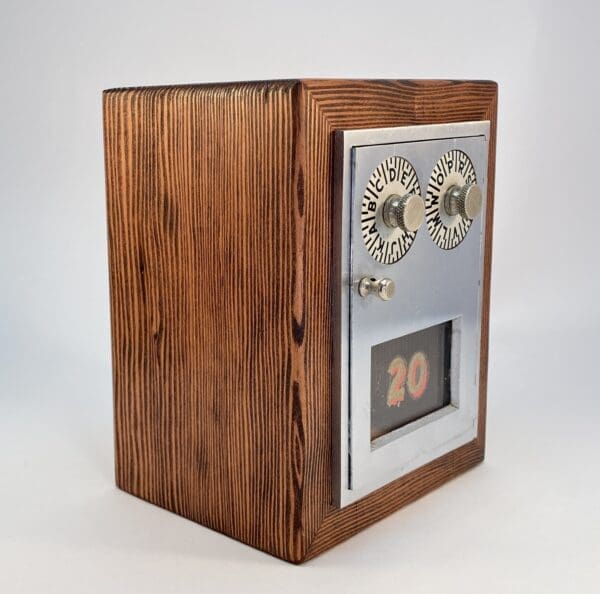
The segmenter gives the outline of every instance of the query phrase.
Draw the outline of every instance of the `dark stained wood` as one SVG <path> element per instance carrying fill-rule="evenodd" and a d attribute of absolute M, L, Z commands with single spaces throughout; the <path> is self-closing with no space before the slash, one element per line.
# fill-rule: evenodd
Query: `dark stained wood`
<path fill-rule="evenodd" d="M 122 489 L 284 559 L 297 563 L 315 556 L 482 460 L 484 449 L 488 317 L 493 205 L 496 85 L 490 82 L 305 80 L 111 90 L 104 93 L 104 110 L 114 384 L 116 479 Z M 332 259 L 336 222 L 332 188 L 333 130 L 491 119 L 492 131 L 488 194 L 479 432 L 476 440 L 341 510 L 333 507 L 331 474 L 332 406 L 335 396 L 335 317 L 332 305 L 338 275 Z"/>
<path fill-rule="evenodd" d="M 331 169 L 333 146 L 333 132 L 338 129 L 348 129 L 485 120 L 491 120 L 491 133 L 488 178 L 486 243 L 485 247 L 480 392 L 480 414 L 477 440 L 386 486 L 355 504 L 340 510 L 331 505 L 330 459 L 324 464 L 316 466 L 305 490 L 305 503 L 310 521 L 305 522 L 308 545 L 307 558 L 313 557 L 424 494 L 483 459 L 484 451 L 485 411 L 492 228 L 495 151 L 497 85 L 491 82 L 435 81 L 316 81 L 304 81 L 305 95 L 304 112 L 306 135 L 305 201 L 307 205 L 307 220 L 335 220 L 332 200 L 323 200 L 321 196 L 331 196 Z M 324 415 L 323 403 L 334 399 L 334 388 L 330 397 L 319 380 L 328 364 L 324 359 L 317 360 L 316 356 L 307 367 L 307 409 Z M 317 424 L 317 418 L 308 421 L 306 434 L 307 458 L 331 446 L 331 429 Z M 312 313 L 315 328 L 332 329 L 330 310 L 324 310 L 316 299 L 320 296 L 316 283 L 311 290 L 307 290 L 306 309 Z M 326 269 L 325 278 L 331 277 L 330 292 L 339 286 L 339 277 L 328 254 L 307 249 L 307 261 L 316 257 Z M 338 339 L 330 333 L 318 338 L 330 343 Z M 315 211 L 311 216 L 309 205 Z"/>

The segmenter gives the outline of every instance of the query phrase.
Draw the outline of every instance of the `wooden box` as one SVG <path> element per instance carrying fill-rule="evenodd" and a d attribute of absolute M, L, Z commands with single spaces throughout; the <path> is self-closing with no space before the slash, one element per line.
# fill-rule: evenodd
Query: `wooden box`
<path fill-rule="evenodd" d="M 103 97 L 108 221 L 117 486 L 123 490 L 278 557 L 296 563 L 314 557 L 484 459 L 485 409 L 497 90 L 495 82 L 474 81 L 290 80 L 107 90 Z M 478 416 L 475 439 L 342 508 L 336 502 L 339 377 L 339 339 L 340 233 L 338 194 L 334 190 L 334 144 L 336 131 L 489 120 L 490 124 L 483 262 Z"/>

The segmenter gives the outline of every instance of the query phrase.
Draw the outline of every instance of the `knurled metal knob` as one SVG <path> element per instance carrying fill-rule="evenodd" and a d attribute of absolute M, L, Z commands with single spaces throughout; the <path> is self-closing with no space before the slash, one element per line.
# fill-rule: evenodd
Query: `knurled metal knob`
<path fill-rule="evenodd" d="M 419 194 L 410 194 L 403 196 L 393 194 L 386 199 L 383 208 L 383 220 L 388 227 L 395 228 L 399 228 L 406 232 L 416 232 L 423 222 L 425 217 L 425 202 Z"/>
<path fill-rule="evenodd" d="M 376 295 L 381 299 L 385 301 L 391 300 L 395 292 L 395 285 L 394 281 L 388 278 L 378 279 L 371 277 L 364 277 L 359 281 L 358 288 L 359 293 L 364 299 L 370 295 Z"/>
<path fill-rule="evenodd" d="M 466 184 L 461 187 L 457 186 L 453 186 L 449 188 L 445 195 L 444 204 L 445 209 L 448 215 L 452 216 L 459 215 L 465 219 L 473 219 L 481 212 L 483 203 L 483 197 L 481 189 L 476 183 Z"/>

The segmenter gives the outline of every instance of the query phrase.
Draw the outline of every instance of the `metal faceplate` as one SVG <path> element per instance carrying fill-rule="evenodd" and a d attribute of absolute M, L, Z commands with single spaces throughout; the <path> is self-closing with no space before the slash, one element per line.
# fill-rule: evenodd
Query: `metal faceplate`
<path fill-rule="evenodd" d="M 335 177 L 341 213 L 340 351 L 340 390 L 337 413 L 334 490 L 338 506 L 345 506 L 390 482 L 473 440 L 477 432 L 481 322 L 481 302 L 489 121 L 379 129 L 340 131 L 336 133 Z M 373 440 L 371 436 L 371 349 L 376 345 L 452 320 L 450 404 Z M 373 172 L 390 157 L 399 157 L 409 162 L 416 173 L 421 193 L 427 204 L 427 219 L 410 239 L 410 247 L 401 246 L 402 255 L 374 257 L 363 235 L 365 228 L 364 196 Z M 481 213 L 444 238 L 437 234 L 428 185 L 442 155 L 457 149 L 468 156 L 483 196 L 483 205 Z M 366 277 L 391 281 L 396 290 L 390 300 L 361 296 L 357 284 Z"/>

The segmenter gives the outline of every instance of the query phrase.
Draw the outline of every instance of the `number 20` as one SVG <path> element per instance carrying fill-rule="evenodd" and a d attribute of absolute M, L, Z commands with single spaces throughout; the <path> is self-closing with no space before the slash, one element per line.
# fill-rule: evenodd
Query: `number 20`
<path fill-rule="evenodd" d="M 387 394 L 387 404 L 389 407 L 394 406 L 399 406 L 404 401 L 405 397 L 406 388 L 408 388 L 409 395 L 415 400 L 421 398 L 427 387 L 429 376 L 429 368 L 427 359 L 424 353 L 420 351 L 412 356 L 408 365 L 403 357 L 399 356 L 395 357 L 391 362 L 388 368 L 388 373 L 391 377 L 390 383 Z"/>

